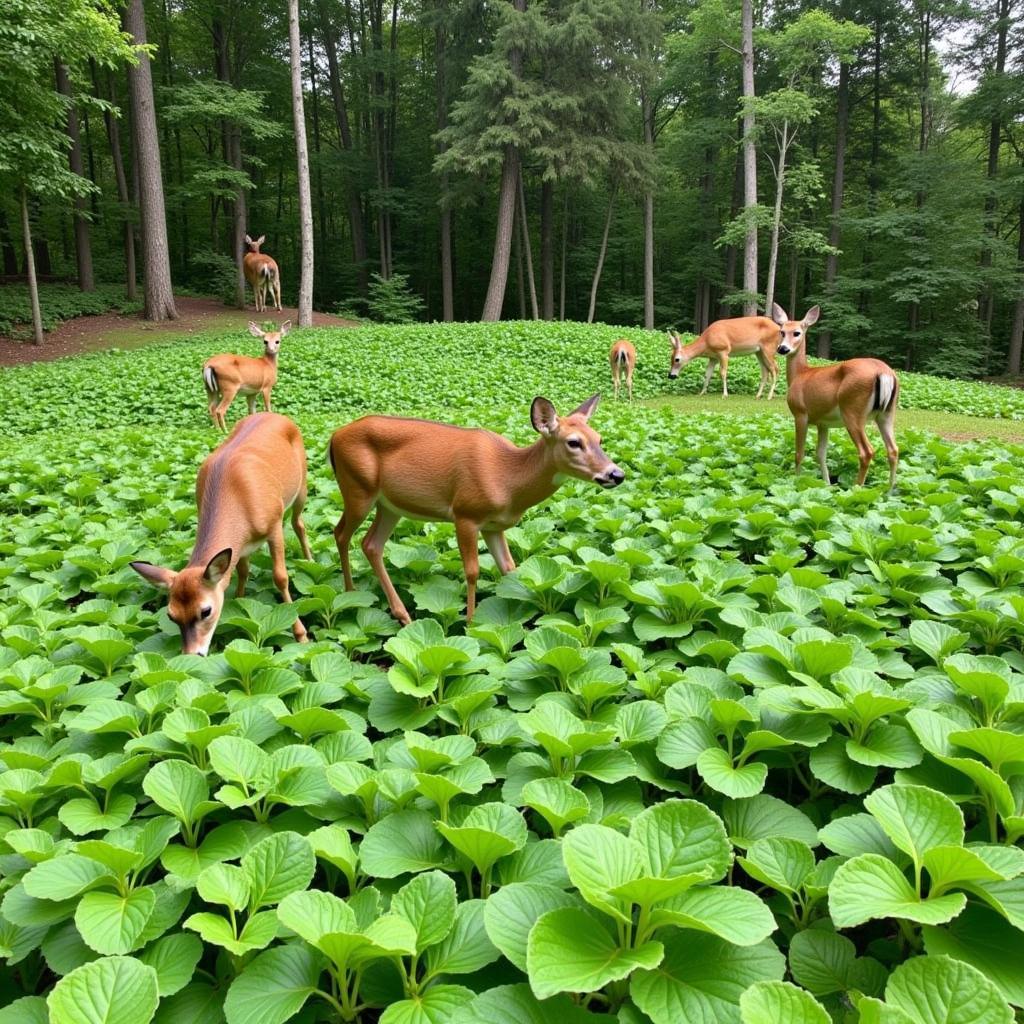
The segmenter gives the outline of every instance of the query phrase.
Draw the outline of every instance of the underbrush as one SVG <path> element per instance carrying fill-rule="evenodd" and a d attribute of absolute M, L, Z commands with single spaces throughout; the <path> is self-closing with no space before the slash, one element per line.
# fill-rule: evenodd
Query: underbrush
<path fill-rule="evenodd" d="M 44 330 L 50 331 L 63 322 L 83 315 L 99 315 L 110 312 L 139 312 L 142 308 L 141 299 L 129 302 L 125 297 L 124 285 L 99 284 L 93 292 L 83 292 L 73 285 L 41 284 L 39 288 L 41 312 Z M 17 285 L 0 285 L 0 335 L 22 339 L 31 337 L 32 315 L 27 286 Z"/>

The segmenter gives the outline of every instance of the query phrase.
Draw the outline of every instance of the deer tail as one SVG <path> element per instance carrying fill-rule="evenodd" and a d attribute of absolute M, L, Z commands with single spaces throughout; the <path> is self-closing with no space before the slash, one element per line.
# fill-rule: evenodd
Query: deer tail
<path fill-rule="evenodd" d="M 203 377 L 206 390 L 211 394 L 217 394 L 219 390 L 218 384 L 214 368 L 211 366 L 205 366 L 203 370 Z"/>
<path fill-rule="evenodd" d="M 274 272 L 270 264 L 265 264 L 260 268 L 260 272 L 263 277 L 269 281 L 273 278 Z"/>
<path fill-rule="evenodd" d="M 887 412 L 894 406 L 898 393 L 898 384 L 895 375 L 891 372 L 882 371 L 876 378 L 875 385 L 874 410 L 880 412 Z"/>

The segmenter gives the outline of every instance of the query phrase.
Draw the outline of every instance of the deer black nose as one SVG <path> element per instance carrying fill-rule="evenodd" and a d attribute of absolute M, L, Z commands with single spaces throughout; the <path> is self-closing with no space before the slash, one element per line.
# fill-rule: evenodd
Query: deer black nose
<path fill-rule="evenodd" d="M 622 483 L 625 479 L 625 475 L 623 471 L 617 467 L 611 471 L 610 476 L 615 485 Z"/>

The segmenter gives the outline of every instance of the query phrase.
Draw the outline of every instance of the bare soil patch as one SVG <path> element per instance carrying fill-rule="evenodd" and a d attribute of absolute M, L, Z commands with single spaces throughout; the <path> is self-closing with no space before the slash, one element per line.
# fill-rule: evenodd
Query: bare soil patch
<path fill-rule="evenodd" d="M 104 349 L 137 347 L 175 335 L 184 336 L 214 329 L 245 331 L 249 321 L 270 320 L 279 323 L 291 319 L 294 324 L 297 320 L 297 309 L 285 307 L 283 311 L 269 310 L 258 315 L 252 306 L 242 310 L 226 306 L 216 299 L 179 297 L 175 299 L 179 319 L 157 323 L 146 322 L 140 315 L 111 313 L 98 316 L 85 316 L 66 321 L 45 335 L 43 346 L 37 346 L 29 342 L 0 337 L 0 366 L 11 366 L 58 359 Z M 329 314 L 314 312 L 313 326 L 357 327 L 357 322 Z"/>

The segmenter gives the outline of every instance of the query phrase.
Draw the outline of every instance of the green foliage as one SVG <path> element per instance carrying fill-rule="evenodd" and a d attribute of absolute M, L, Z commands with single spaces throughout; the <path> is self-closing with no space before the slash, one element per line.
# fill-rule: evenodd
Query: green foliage
<path fill-rule="evenodd" d="M 379 274 L 373 273 L 369 287 L 368 311 L 371 319 L 383 323 L 412 323 L 421 318 L 425 307 L 423 300 L 409 288 L 408 275 L 396 274 L 385 280 Z"/>
<path fill-rule="evenodd" d="M 129 301 L 125 299 L 123 286 L 99 285 L 92 293 L 85 293 L 70 285 L 44 284 L 39 288 L 44 330 L 51 330 L 64 321 L 86 315 L 100 315 L 111 311 L 128 313 L 141 311 L 141 301 Z M 13 337 L 30 336 L 31 310 L 27 288 L 15 285 L 0 286 L 0 335 Z"/>
<path fill-rule="evenodd" d="M 323 453 L 330 432 L 373 400 L 385 412 L 451 417 L 529 439 L 528 400 L 538 390 L 566 409 L 603 382 L 613 327 L 503 325 L 299 331 L 282 350 L 281 402 L 300 422 L 308 449 L 310 562 L 288 550 L 295 606 L 278 604 L 266 553 L 254 553 L 250 598 L 228 601 L 212 655 L 186 657 L 161 601 L 139 583 L 129 560 L 182 564 L 194 535 L 194 469 L 213 445 L 196 368 L 223 336 L 3 373 L 0 391 L 12 425 L 0 443 L 0 713 L 0 979 L 7 1002 L 0 1022 L 164 1022 L 186 1013 L 203 1023 L 282 1024 L 296 1016 L 371 1024 L 601 1024 L 820 1024 L 829 1019 L 929 1024 L 962 1019 L 1008 1024 L 1024 1002 L 1021 962 L 1024 811 L 1024 547 L 1019 447 L 950 444 L 906 433 L 899 490 L 826 488 L 815 474 L 792 475 L 788 433 L 724 414 L 691 419 L 628 402 L 599 406 L 594 422 L 628 479 L 614 492 L 571 483 L 507 532 L 520 569 L 498 579 L 484 555 L 477 618 L 465 628 L 459 551 L 450 525 L 401 522 L 386 552 L 395 584 L 418 618 L 402 629 L 385 613 L 369 566 L 355 557 L 357 592 L 344 592 L 331 533 L 340 505 Z M 1002 391 L 908 376 L 907 395 L 980 407 Z M 665 388 L 664 339 L 637 332 L 641 394 Z M 294 644 L 286 625 L 298 611 L 313 642 Z"/>

